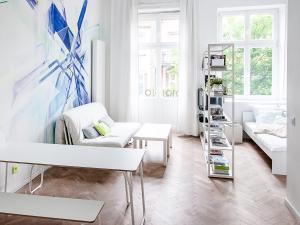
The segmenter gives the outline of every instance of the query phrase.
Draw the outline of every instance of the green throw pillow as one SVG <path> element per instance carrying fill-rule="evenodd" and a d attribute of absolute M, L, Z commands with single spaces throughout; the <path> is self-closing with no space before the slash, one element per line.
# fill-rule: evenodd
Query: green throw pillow
<path fill-rule="evenodd" d="M 111 130 L 105 123 L 101 122 L 102 123 L 96 122 L 94 125 L 96 130 L 103 136 L 107 136 L 111 131 Z"/>

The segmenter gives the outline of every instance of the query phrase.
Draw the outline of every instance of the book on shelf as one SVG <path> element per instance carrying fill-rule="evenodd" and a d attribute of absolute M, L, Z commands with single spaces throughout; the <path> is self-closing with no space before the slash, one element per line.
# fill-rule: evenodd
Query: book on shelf
<path fill-rule="evenodd" d="M 219 116 L 223 115 L 223 108 L 218 104 L 211 104 L 210 107 L 210 114 L 212 115 Z"/>
<path fill-rule="evenodd" d="M 230 169 L 229 164 L 219 165 L 214 164 L 213 167 L 214 170 L 227 171 L 229 171 L 229 167 Z"/>
<path fill-rule="evenodd" d="M 229 164 L 229 163 L 226 157 L 222 155 L 223 156 L 214 155 L 216 156 L 212 155 L 211 156 L 211 161 L 213 165 L 224 165 Z"/>
<path fill-rule="evenodd" d="M 220 126 L 220 129 L 211 128 L 210 131 L 211 134 L 216 134 L 214 135 L 222 136 L 223 132 L 223 130 Z"/>
<path fill-rule="evenodd" d="M 211 137 L 211 141 L 212 145 L 219 147 L 229 147 L 227 141 L 228 140 L 224 137 Z"/>
<path fill-rule="evenodd" d="M 226 144 L 220 143 L 213 143 L 213 147 L 217 147 L 224 148 L 230 147 Z"/>
<path fill-rule="evenodd" d="M 212 123 L 211 125 L 210 123 L 210 127 L 211 133 L 212 131 L 215 132 L 223 132 L 223 128 L 220 124 L 216 124 Z M 207 128 L 209 128 L 208 126 Z"/>
<path fill-rule="evenodd" d="M 210 157 L 210 161 L 213 173 L 218 174 L 220 174 L 229 175 L 230 168 L 229 163 L 229 162 L 225 156 L 223 155 L 211 155 Z"/>
<path fill-rule="evenodd" d="M 210 137 L 213 138 L 224 138 L 223 132 L 210 132 Z"/>
<path fill-rule="evenodd" d="M 210 56 L 210 67 L 213 68 L 226 68 L 226 55 L 224 54 L 220 55 L 222 54 L 216 55 L 218 54 L 214 54 Z"/>
<path fill-rule="evenodd" d="M 218 174 L 225 175 L 229 175 L 229 170 L 223 171 L 225 170 L 217 170 L 213 169 L 213 173 Z"/>
<path fill-rule="evenodd" d="M 219 156 L 223 156 L 224 154 L 222 150 L 211 149 L 210 151 L 210 155 Z"/>
<path fill-rule="evenodd" d="M 212 115 L 211 117 L 213 122 L 223 122 L 226 121 L 224 122 L 228 121 L 226 117 L 223 115 Z"/>
<path fill-rule="evenodd" d="M 223 134 L 223 132 L 213 132 L 215 133 L 210 133 L 210 137 L 213 139 L 220 140 L 226 140 L 226 139 Z"/>
<path fill-rule="evenodd" d="M 222 128 L 221 125 L 217 124 L 211 124 L 210 127 L 211 128 L 213 129 Z"/>
<path fill-rule="evenodd" d="M 221 127 L 214 127 L 210 129 L 210 132 L 213 133 L 217 133 L 218 134 L 223 133 L 223 128 Z"/>

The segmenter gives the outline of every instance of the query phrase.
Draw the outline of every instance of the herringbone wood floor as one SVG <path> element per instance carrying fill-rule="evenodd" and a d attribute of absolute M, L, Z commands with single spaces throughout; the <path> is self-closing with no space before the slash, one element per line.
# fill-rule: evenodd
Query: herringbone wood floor
<path fill-rule="evenodd" d="M 145 182 L 147 217 L 147 225 L 249 225 L 287 225 L 298 224 L 285 206 L 284 202 L 285 194 L 285 177 L 271 175 L 271 161 L 250 141 L 236 147 L 236 181 L 214 180 L 207 178 L 206 169 L 199 139 L 191 137 L 175 136 L 174 145 L 169 163 L 166 169 L 162 165 L 161 147 L 156 144 L 150 144 L 145 161 Z M 124 181 L 121 173 L 105 171 L 83 170 L 60 168 L 54 168 L 47 171 L 44 186 L 37 194 L 54 196 L 104 200 L 106 204 L 102 214 L 93 225 L 119 225 L 130 224 L 130 212 L 124 213 L 125 206 Z M 0 224 L 15 225 L 76 225 L 80 223 L 42 219 L 34 219 L 25 217 L 0 215 Z M 135 199 L 137 220 L 141 214 L 139 180 L 136 175 L 135 180 Z"/>

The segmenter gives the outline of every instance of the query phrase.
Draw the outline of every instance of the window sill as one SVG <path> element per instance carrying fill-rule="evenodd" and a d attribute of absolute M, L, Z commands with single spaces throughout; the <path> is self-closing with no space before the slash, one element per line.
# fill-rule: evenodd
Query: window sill
<path fill-rule="evenodd" d="M 248 98 L 236 97 L 234 101 L 236 103 L 241 103 L 258 104 L 285 104 L 287 103 L 286 100 L 277 100 L 273 98 Z M 225 101 L 227 102 L 231 102 L 233 100 L 229 99 Z"/>

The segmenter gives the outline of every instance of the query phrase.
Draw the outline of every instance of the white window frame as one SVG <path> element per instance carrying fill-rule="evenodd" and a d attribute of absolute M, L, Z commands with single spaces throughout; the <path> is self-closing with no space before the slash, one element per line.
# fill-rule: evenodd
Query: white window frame
<path fill-rule="evenodd" d="M 150 43 L 139 43 L 139 51 L 142 50 L 155 50 L 156 52 L 155 73 L 155 81 L 156 91 L 158 92 L 157 96 L 145 96 L 145 94 L 140 94 L 139 97 L 141 98 L 152 99 L 150 98 L 157 99 L 176 99 L 179 98 L 175 96 L 171 97 L 166 97 L 161 95 L 162 91 L 162 85 L 161 87 L 162 82 L 161 78 L 160 69 L 162 65 L 161 51 L 164 49 L 169 49 L 178 48 L 179 50 L 179 39 L 177 43 L 175 42 L 161 42 L 161 21 L 170 19 L 170 20 L 174 19 L 178 19 L 179 22 L 179 12 L 173 12 L 171 13 L 147 13 L 143 14 L 143 13 L 139 14 L 139 21 L 142 20 L 147 20 L 156 21 L 156 42 Z"/>
<path fill-rule="evenodd" d="M 223 34 L 222 27 L 222 19 L 224 16 L 237 15 L 243 15 L 245 18 L 245 40 L 241 41 L 227 41 L 235 44 L 235 48 L 244 48 L 244 95 L 236 95 L 236 100 L 261 100 L 276 101 L 282 99 L 283 91 L 284 91 L 281 82 L 286 74 L 284 70 L 284 66 L 279 66 L 279 61 L 285 62 L 285 57 L 283 53 L 281 57 L 280 55 L 282 47 L 282 42 L 281 38 L 280 31 L 285 30 L 280 27 L 282 25 L 279 23 L 280 13 L 280 9 L 277 7 L 272 7 L 268 8 L 264 7 L 265 8 L 231 9 L 218 9 L 218 23 L 217 27 L 218 31 L 218 38 L 217 36 L 219 42 L 224 42 L 222 35 Z M 263 47 L 272 48 L 272 68 L 272 95 L 267 96 L 265 95 L 251 95 L 251 83 L 250 52 L 251 48 L 260 48 Z M 251 40 L 251 33 L 250 16 L 258 14 L 269 14 L 273 15 L 273 40 Z"/>

